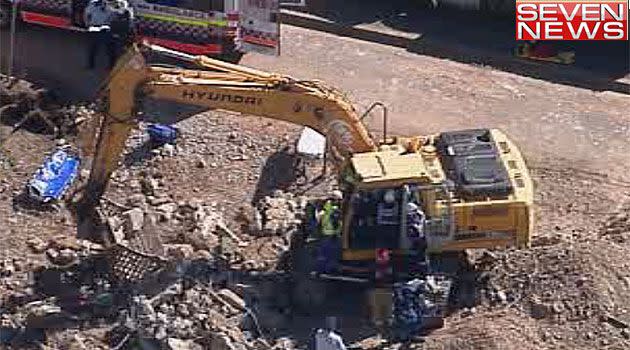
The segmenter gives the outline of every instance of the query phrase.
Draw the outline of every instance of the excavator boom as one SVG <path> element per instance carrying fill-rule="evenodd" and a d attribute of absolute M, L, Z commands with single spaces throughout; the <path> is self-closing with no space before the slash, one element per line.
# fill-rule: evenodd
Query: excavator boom
<path fill-rule="evenodd" d="M 355 109 L 342 93 L 318 81 L 297 80 L 291 77 L 269 73 L 204 57 L 191 56 L 152 46 L 133 46 L 119 61 L 109 77 L 107 88 L 109 106 L 101 127 L 91 173 L 86 190 L 84 207 L 93 208 L 104 191 L 109 177 L 116 167 L 126 139 L 136 122 L 134 110 L 138 98 L 149 97 L 213 109 L 221 109 L 280 120 L 309 127 L 326 135 L 337 154 L 344 158 L 352 154 L 376 150 L 376 145 Z M 147 65 L 143 54 L 143 50 L 154 50 L 196 63 L 207 70 L 190 70 L 173 68 L 155 67 Z"/>

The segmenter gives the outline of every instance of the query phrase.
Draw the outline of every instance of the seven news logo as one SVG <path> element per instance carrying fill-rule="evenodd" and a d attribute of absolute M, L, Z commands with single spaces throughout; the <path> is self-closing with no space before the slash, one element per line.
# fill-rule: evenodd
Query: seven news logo
<path fill-rule="evenodd" d="M 568 0 L 516 0 L 516 40 L 628 40 L 628 0 L 585 0 L 580 1 Z"/>

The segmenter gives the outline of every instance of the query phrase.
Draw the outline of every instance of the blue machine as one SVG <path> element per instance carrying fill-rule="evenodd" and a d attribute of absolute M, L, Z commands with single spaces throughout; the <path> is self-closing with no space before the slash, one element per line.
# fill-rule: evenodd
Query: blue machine
<path fill-rule="evenodd" d="M 174 144 L 179 134 L 179 130 L 172 126 L 160 124 L 150 124 L 147 128 L 148 133 L 151 141 L 157 144 L 165 144 L 167 143 Z"/>
<path fill-rule="evenodd" d="M 78 156 L 72 154 L 68 147 L 58 149 L 51 155 L 45 159 L 43 164 L 36 172 L 27 185 L 28 194 L 34 199 L 42 203 L 47 203 L 53 201 L 59 200 L 72 183 L 76 178 L 80 167 L 80 160 Z"/>

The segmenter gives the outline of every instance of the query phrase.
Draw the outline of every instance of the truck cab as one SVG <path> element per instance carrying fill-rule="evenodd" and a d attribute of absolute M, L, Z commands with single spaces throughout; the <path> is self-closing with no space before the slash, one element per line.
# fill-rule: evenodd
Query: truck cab
<path fill-rule="evenodd" d="M 133 11 L 135 28 L 138 35 L 137 40 L 151 43 L 189 54 L 215 56 L 227 58 L 238 57 L 243 53 L 253 51 L 271 55 L 279 54 L 279 42 L 278 3 L 271 1 L 219 0 L 119 0 L 104 0 L 109 6 L 128 5 Z M 48 27 L 74 31 L 87 31 L 84 21 L 85 11 L 90 0 L 19 0 L 18 19 L 27 23 Z M 0 27 L 8 27 L 11 19 L 11 2 L 7 0 L 0 0 Z"/>

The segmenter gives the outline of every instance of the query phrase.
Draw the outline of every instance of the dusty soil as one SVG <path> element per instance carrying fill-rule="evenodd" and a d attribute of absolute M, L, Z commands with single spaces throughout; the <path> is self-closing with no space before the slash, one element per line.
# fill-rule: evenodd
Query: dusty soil
<path fill-rule="evenodd" d="M 285 26 L 283 36 L 295 38 L 283 47 L 283 56 L 276 58 L 248 55 L 243 63 L 300 77 L 322 79 L 349 92 L 361 107 L 379 99 L 389 105 L 393 132 L 412 134 L 481 126 L 502 127 L 520 144 L 531 166 L 536 185 L 537 225 L 532 249 L 519 251 L 512 250 L 473 254 L 472 258 L 484 273 L 481 303 L 474 308 L 455 310 L 445 326 L 410 347 L 434 349 L 624 349 L 630 348 L 630 316 L 626 307 L 630 301 L 630 269 L 625 258 L 630 252 L 630 177 L 626 174 L 630 151 L 630 133 L 627 96 L 568 87 L 499 72 L 484 67 L 465 65 L 382 46 Z M 135 195 L 143 195 L 147 202 L 165 197 L 174 204 L 193 200 L 208 204 L 216 203 L 218 210 L 224 212 L 228 226 L 250 244 L 243 254 L 260 263 L 253 267 L 263 271 L 274 270 L 274 261 L 286 240 L 282 237 L 252 237 L 241 230 L 240 223 L 233 220 L 243 205 L 254 203 L 275 187 L 293 191 L 289 174 L 290 155 L 280 150 L 294 142 L 298 127 L 262 119 L 212 112 L 177 123 L 184 133 L 172 155 L 144 148 L 144 134 L 140 130 L 129 141 L 128 153 L 105 196 L 111 201 L 103 207 L 118 215 Z M 0 156 L 0 261 L 10 261 L 16 271 L 0 278 L 0 293 L 22 289 L 30 266 L 45 263 L 44 254 L 31 252 L 26 243 L 33 236 L 44 240 L 58 235 L 71 236 L 77 231 L 71 213 L 65 208 L 42 210 L 25 205 L 20 199 L 25 183 L 55 143 L 49 135 L 21 130 L 3 144 Z M 172 220 L 158 226 L 164 242 L 175 241 L 185 223 Z M 143 193 L 143 180 L 156 178 L 158 195 Z M 50 345 L 61 344 L 76 331 L 68 330 L 53 335 Z M 87 330 L 80 335 L 99 344 L 102 333 Z M 0 125 L 0 135 L 6 135 L 10 126 Z M 357 320 L 346 320 L 343 326 L 355 325 Z M 360 333 L 346 327 L 344 334 Z M 377 129 L 380 122 L 376 117 L 372 125 Z"/>

